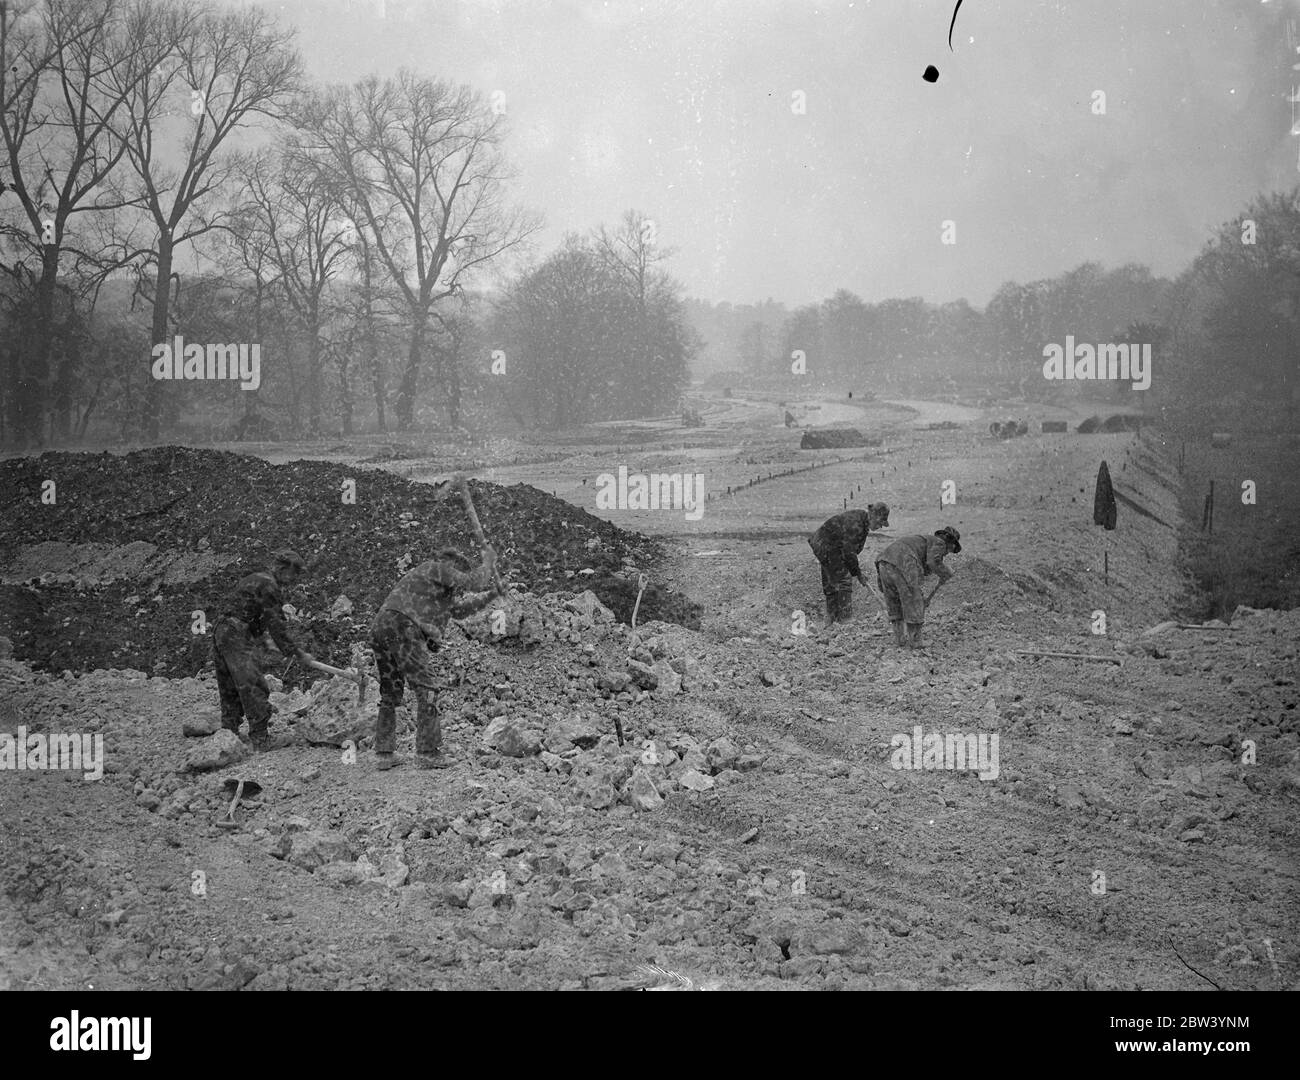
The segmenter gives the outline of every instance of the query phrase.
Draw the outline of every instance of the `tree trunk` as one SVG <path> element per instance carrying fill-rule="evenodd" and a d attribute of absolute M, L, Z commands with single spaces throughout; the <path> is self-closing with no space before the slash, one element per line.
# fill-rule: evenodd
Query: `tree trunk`
<path fill-rule="evenodd" d="M 258 271 L 254 275 L 254 340 L 259 343 L 263 343 L 262 322 L 262 303 L 264 284 L 261 276 L 259 263 Z M 246 431 L 251 429 L 251 423 L 244 423 L 258 414 L 257 399 L 259 391 L 247 392 L 241 390 L 239 398 L 244 404 L 243 416 L 236 429 Z"/>
<path fill-rule="evenodd" d="M 91 398 L 81 416 L 78 423 L 76 437 L 78 442 L 84 442 L 91 417 L 101 395 L 102 385 L 102 380 L 97 386 Z"/>
<path fill-rule="evenodd" d="M 57 428 L 59 437 L 65 444 L 71 442 L 73 437 L 75 408 L 73 401 L 73 393 L 77 375 L 81 368 L 82 359 L 79 339 L 75 329 L 70 327 L 64 341 L 64 347 L 61 353 L 55 385 L 55 409 L 58 420 Z"/>
<path fill-rule="evenodd" d="M 399 430 L 409 431 L 413 424 L 415 398 L 418 382 L 419 367 L 422 355 L 427 319 L 427 308 L 421 308 L 413 312 L 413 322 L 408 349 L 407 361 L 403 374 L 395 407 Z"/>
<path fill-rule="evenodd" d="M 289 375 L 288 385 L 289 391 L 289 416 L 291 433 L 297 438 L 302 429 L 301 415 L 302 395 L 301 381 L 295 376 L 292 358 L 292 352 L 293 340 L 292 335 L 285 333 L 282 337 L 282 354 L 285 360 L 285 367 Z"/>
<path fill-rule="evenodd" d="M 450 355 L 450 368 L 446 375 L 446 386 L 447 400 L 446 407 L 450 425 L 454 428 L 459 426 L 461 419 L 462 397 L 460 374 L 460 343 L 457 341 Z"/>
<path fill-rule="evenodd" d="M 340 407 L 340 412 L 343 435 L 348 436 L 353 434 L 353 406 L 349 375 L 349 365 L 345 354 L 341 353 L 341 358 L 338 364 Z"/>
<path fill-rule="evenodd" d="M 15 388 L 17 379 L 18 363 L 16 352 L 11 349 L 5 351 L 3 355 L 4 370 L 3 381 L 0 385 L 0 444 L 4 444 L 7 440 L 13 424 L 12 412 Z"/>
<path fill-rule="evenodd" d="M 307 366 L 308 431 L 312 436 L 320 434 L 322 418 L 322 393 L 321 344 L 319 336 L 319 315 L 314 309 L 309 312 L 307 331 L 308 335 Z"/>
<path fill-rule="evenodd" d="M 372 333 L 368 338 L 367 350 L 372 376 L 373 395 L 375 400 L 377 421 L 377 430 L 382 433 L 387 432 L 386 417 L 386 391 L 382 369 L 377 346 Z"/>
<path fill-rule="evenodd" d="M 374 423 L 380 432 L 389 430 L 389 422 L 385 406 L 386 391 L 383 385 L 383 371 L 380 367 L 380 352 L 375 346 L 370 346 L 370 374 L 374 391 Z"/>
<path fill-rule="evenodd" d="M 374 315 L 370 260 L 368 250 L 360 261 L 362 276 L 364 358 L 369 366 L 372 382 L 372 390 L 376 407 L 377 430 L 381 433 L 386 432 L 386 389 L 379 354 Z"/>
<path fill-rule="evenodd" d="M 49 361 L 54 335 L 54 303 L 58 266 L 59 248 L 52 243 L 43 246 L 41 279 L 37 282 L 35 320 L 27 322 L 27 333 L 23 335 L 23 346 L 18 353 L 19 366 L 13 388 L 14 416 L 14 435 L 19 448 L 39 447 L 43 444 L 42 423 L 45 401 L 45 385 L 49 372 Z"/>
<path fill-rule="evenodd" d="M 151 327 L 151 345 L 167 344 L 169 340 L 169 312 L 174 246 L 167 231 L 162 229 L 159 236 L 156 284 Z M 160 438 L 163 391 L 160 381 L 153 379 L 151 370 L 144 397 L 143 414 L 144 437 L 149 441 L 155 442 Z M 181 358 L 173 356 L 173 374 Z"/>

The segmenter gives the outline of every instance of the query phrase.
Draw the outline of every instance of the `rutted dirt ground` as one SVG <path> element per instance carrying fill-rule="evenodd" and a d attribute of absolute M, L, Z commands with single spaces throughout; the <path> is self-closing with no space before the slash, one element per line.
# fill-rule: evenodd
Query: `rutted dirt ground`
<path fill-rule="evenodd" d="M 210 674 L 174 680 L 119 670 L 57 675 L 5 660 L 1 730 L 103 733 L 109 770 L 99 783 L 58 772 L 0 772 L 0 986 L 44 988 L 640 987 L 675 983 L 640 966 L 654 963 L 699 985 L 739 989 L 786 988 L 1292 988 L 1299 978 L 1296 805 L 1300 797 L 1300 717 L 1296 684 L 1300 612 L 1239 612 L 1230 625 L 1186 630 L 1166 623 L 1180 589 L 1174 529 L 1176 469 L 1157 435 L 1036 436 L 999 443 L 986 435 L 988 416 L 957 431 L 917 432 L 918 416 L 873 409 L 855 426 L 886 434 L 875 459 L 767 481 L 712 503 L 698 523 L 678 511 L 601 513 L 617 525 L 662 537 L 679 558 L 652 571 L 656 582 L 704 604 L 700 630 L 641 620 L 636 640 L 587 596 L 518 594 L 504 640 L 477 624 L 448 638 L 447 745 L 461 760 L 445 773 L 376 772 L 364 739 L 358 753 L 303 742 L 312 716 L 348 717 L 346 684 L 278 694 L 276 728 L 301 732 L 299 744 L 210 772 L 188 772 L 182 722 L 211 720 L 217 696 Z M 964 547 L 932 609 L 923 654 L 896 651 L 872 596 L 858 589 L 854 623 L 827 633 L 807 534 L 853 492 L 853 501 L 883 498 L 892 506 L 890 536 L 956 524 Z M 593 513 L 592 476 L 618 468 L 706 471 L 711 492 L 827 456 L 789 450 L 798 438 L 728 402 L 728 425 L 547 449 L 550 463 L 529 465 L 517 446 L 494 457 L 495 483 L 534 478 Z M 892 769 L 891 737 L 923 732 L 998 734 L 1000 776 L 983 782 L 971 772 Z M 1091 525 L 1092 482 L 1104 457 L 1119 490 L 1153 517 L 1121 509 L 1112 534 Z M 257 780 L 260 799 L 236 811 L 239 829 L 221 829 L 233 777 Z M 1017 656 L 1033 650 L 1088 653 L 1117 663 Z M 955 481 L 957 505 L 939 507 L 943 480 Z M 863 559 L 889 540 L 872 536 Z"/>

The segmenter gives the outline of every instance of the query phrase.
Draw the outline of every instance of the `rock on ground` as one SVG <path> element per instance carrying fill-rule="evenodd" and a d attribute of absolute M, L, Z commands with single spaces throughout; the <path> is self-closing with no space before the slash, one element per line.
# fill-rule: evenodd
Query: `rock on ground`
<path fill-rule="evenodd" d="M 196 712 L 182 721 L 182 734 L 186 737 L 197 738 L 210 736 L 218 731 L 221 727 L 220 714 L 215 708 Z"/>
<path fill-rule="evenodd" d="M 483 732 L 483 740 L 486 745 L 509 757 L 528 757 L 540 752 L 542 743 L 537 732 L 528 728 L 520 721 L 504 717 L 496 717 Z"/>
<path fill-rule="evenodd" d="M 284 832 L 272 847 L 271 854 L 303 869 L 312 871 L 327 864 L 352 859 L 353 852 L 347 839 L 342 834 L 326 830 L 308 830 L 292 833 Z"/>
<path fill-rule="evenodd" d="M 233 732 L 223 729 L 201 741 L 188 752 L 186 759 L 186 768 L 192 771 L 206 771 L 221 768 L 243 760 L 249 756 L 250 750 Z"/>

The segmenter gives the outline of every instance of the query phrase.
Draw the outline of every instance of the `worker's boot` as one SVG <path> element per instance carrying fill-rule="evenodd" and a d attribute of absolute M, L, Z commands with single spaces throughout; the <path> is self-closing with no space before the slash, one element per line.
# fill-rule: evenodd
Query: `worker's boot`
<path fill-rule="evenodd" d="M 851 589 L 847 591 L 841 591 L 838 595 L 838 617 L 841 622 L 850 622 L 852 617 L 852 594 Z"/>
<path fill-rule="evenodd" d="M 895 645 L 902 647 L 907 647 L 908 643 L 904 633 L 904 625 L 902 620 L 891 621 Z"/>
<path fill-rule="evenodd" d="M 919 623 L 908 623 L 907 628 L 911 647 L 919 649 L 923 647 L 921 633 L 923 624 Z"/>
<path fill-rule="evenodd" d="M 250 734 L 250 742 L 254 750 L 258 753 L 283 749 L 291 745 L 293 740 L 286 734 L 271 735 L 268 731 L 264 730 Z"/>
<path fill-rule="evenodd" d="M 836 594 L 829 593 L 825 594 L 826 618 L 826 627 L 829 628 L 833 626 L 837 620 L 837 611 Z"/>
<path fill-rule="evenodd" d="M 404 764 L 405 760 L 402 756 L 393 752 L 376 752 L 376 768 L 380 771 L 385 771 Z"/>
<path fill-rule="evenodd" d="M 428 691 L 421 691 L 417 698 L 416 763 L 420 769 L 444 769 L 453 763 L 453 759 L 442 753 L 440 720 L 436 702 L 431 699 Z"/>

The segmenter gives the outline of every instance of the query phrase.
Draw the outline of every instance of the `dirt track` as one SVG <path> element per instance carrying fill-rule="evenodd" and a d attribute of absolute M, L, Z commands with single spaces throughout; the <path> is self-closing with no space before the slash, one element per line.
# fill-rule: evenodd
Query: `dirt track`
<path fill-rule="evenodd" d="M 1300 613 L 1241 613 L 1230 628 L 1143 632 L 1166 618 L 1181 588 L 1172 529 L 1122 508 L 1114 534 L 1091 525 L 1092 481 L 1104 456 L 1121 491 L 1162 521 L 1177 522 L 1174 469 L 1150 435 L 1038 436 L 997 443 L 977 424 L 952 432 L 915 432 L 916 416 L 894 413 L 876 459 L 770 480 L 711 503 L 698 523 L 678 511 L 601 513 L 616 524 L 666 538 L 680 554 L 664 582 L 705 604 L 701 631 L 651 624 L 652 652 L 684 661 L 688 692 L 607 699 L 588 680 L 622 666 L 629 635 L 602 621 L 547 635 L 534 649 L 458 639 L 448 652 L 448 742 L 462 761 L 447 773 L 375 772 L 365 746 L 353 765 L 337 750 L 299 745 L 214 774 L 184 775 L 181 721 L 214 707 L 214 683 L 101 672 L 52 679 L 6 662 L 8 712 L 0 728 L 104 733 L 110 770 L 100 783 L 54 772 L 1 773 L 0 986 L 54 988 L 634 987 L 654 984 L 643 962 L 722 988 L 1089 988 L 1282 989 L 1297 985 L 1296 801 L 1300 796 L 1300 719 L 1295 682 Z M 858 591 L 854 624 L 831 633 L 820 629 L 821 595 L 805 536 L 852 491 L 854 501 L 888 500 L 892 536 L 956 524 L 965 546 L 927 624 L 928 650 L 915 656 L 894 649 L 872 598 Z M 585 445 L 532 480 L 596 512 L 580 480 L 616 468 L 705 471 L 711 492 L 817 457 L 786 449 L 790 436 L 728 408 L 736 428 L 668 433 L 633 450 Z M 999 775 L 891 768 L 891 737 L 922 731 L 999 735 Z M 556 756 L 507 757 L 482 745 L 481 731 L 497 713 L 540 733 Z M 229 802 L 219 785 L 226 775 L 255 775 L 265 792 L 234 832 L 215 827 Z M 597 807 L 604 787 L 641 773 L 667 797 L 657 808 Z M 694 739 L 714 787 L 695 793 L 673 780 Z M 1015 649 L 1095 653 L 1120 664 L 1017 657 Z M 367 866 L 408 871 L 359 882 L 358 856 Z M 529 467 L 501 465 L 487 480 L 510 482 Z M 939 509 L 943 481 L 955 481 L 957 505 Z M 310 871 L 332 842 L 344 855 Z M 629 739 L 620 749 L 611 732 L 617 714 Z M 1244 739 L 1256 744 L 1256 764 L 1242 764 Z M 1106 635 L 1091 633 L 1096 610 L 1106 612 Z"/>

